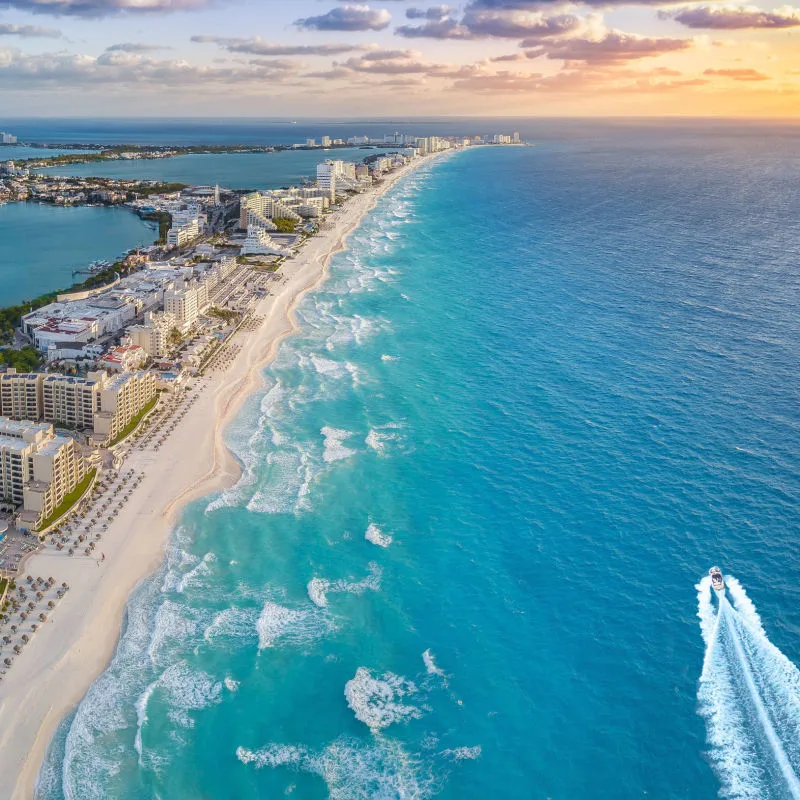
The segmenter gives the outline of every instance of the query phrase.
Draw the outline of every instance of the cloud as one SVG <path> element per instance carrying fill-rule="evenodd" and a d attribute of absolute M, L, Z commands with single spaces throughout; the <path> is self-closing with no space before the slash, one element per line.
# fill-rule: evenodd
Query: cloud
<path fill-rule="evenodd" d="M 6 89 L 52 88 L 81 90 L 93 86 L 127 86 L 134 85 L 159 91 L 164 88 L 193 86 L 204 87 L 252 84 L 254 88 L 262 89 L 267 84 L 279 84 L 294 76 L 297 67 L 286 64 L 279 67 L 248 64 L 222 67 L 193 65 L 183 60 L 156 60 L 144 55 L 122 51 L 105 52 L 98 57 L 65 53 L 26 54 L 14 49 L 0 47 L 0 84 Z"/>
<path fill-rule="evenodd" d="M 737 81 L 750 82 L 757 82 L 770 80 L 770 77 L 754 69 L 746 68 L 733 68 L 729 69 L 707 69 L 703 72 L 706 75 L 724 77 Z"/>
<path fill-rule="evenodd" d="M 164 46 L 139 43 L 126 42 L 114 44 L 106 48 L 107 52 L 143 53 L 156 51 L 165 49 L 169 49 Z"/>
<path fill-rule="evenodd" d="M 493 63 L 502 62 L 510 62 L 523 61 L 527 59 L 525 55 L 521 53 L 516 53 L 512 54 L 493 57 L 488 60 Z"/>
<path fill-rule="evenodd" d="M 453 9 L 446 5 L 440 5 L 425 9 L 412 7 L 406 10 L 406 18 L 411 19 L 441 20 L 447 17 L 452 13 Z"/>
<path fill-rule="evenodd" d="M 465 91 L 473 93 L 508 94 L 530 93 L 537 90 L 541 86 L 542 75 L 537 73 L 522 73 L 506 71 L 491 74 L 477 74 L 456 80 L 450 89 L 457 91 Z"/>
<path fill-rule="evenodd" d="M 549 8 L 561 8 L 568 4 L 561 0 L 472 0 L 467 6 L 467 12 L 481 9 L 499 11 L 510 10 L 542 11 Z M 611 6 L 630 5 L 661 6 L 666 4 L 665 0 L 582 0 L 575 5 L 582 5 L 597 8 L 602 8 Z"/>
<path fill-rule="evenodd" d="M 333 80 L 347 78 L 353 75 L 352 70 L 342 67 L 334 67 L 327 70 L 322 70 L 305 73 L 300 77 L 328 80 Z"/>
<path fill-rule="evenodd" d="M 362 60 L 367 61 L 379 61 L 391 59 L 395 59 L 410 58 L 418 55 L 415 51 L 407 50 L 383 50 L 379 49 L 370 51 L 361 56 Z"/>
<path fill-rule="evenodd" d="M 581 19 L 572 14 L 562 14 L 547 16 L 540 12 L 518 11 L 493 11 L 467 10 L 462 22 L 475 37 L 501 37 L 512 38 L 557 36 L 572 32 L 581 25 Z"/>
<path fill-rule="evenodd" d="M 385 29 L 391 23 L 391 15 L 387 9 L 374 9 L 365 5 L 344 5 L 335 8 L 321 15 L 299 19 L 294 23 L 297 27 L 325 31 L 376 31 Z"/>
<path fill-rule="evenodd" d="M 378 59 L 371 58 L 372 53 L 360 58 L 351 58 L 339 65 L 355 72 L 390 75 L 406 75 L 416 73 L 427 73 L 439 69 L 442 65 L 421 61 L 407 50 L 407 54 L 397 57 Z"/>
<path fill-rule="evenodd" d="M 392 58 L 378 59 L 371 58 L 372 53 L 360 58 L 353 57 L 339 64 L 333 64 L 337 68 L 349 70 L 351 74 L 359 73 L 364 74 L 398 76 L 422 75 L 434 78 L 455 78 L 464 77 L 475 73 L 481 69 L 481 65 L 457 65 L 424 61 L 420 58 L 420 54 L 410 51 L 401 51 L 401 54 Z"/>
<path fill-rule="evenodd" d="M 320 55 L 337 55 L 362 50 L 362 47 L 348 44 L 288 45 L 267 42 L 258 36 L 247 38 L 230 38 L 207 35 L 196 35 L 191 37 L 191 41 L 195 43 L 211 43 L 233 53 L 269 56 L 282 56 L 303 55 L 307 56 Z"/>
<path fill-rule="evenodd" d="M 628 93 L 670 92 L 705 85 L 710 81 L 700 78 L 683 79 L 681 73 L 665 68 L 658 68 L 647 71 L 620 68 L 613 65 L 581 66 L 562 70 L 555 74 L 544 76 L 538 73 L 503 71 L 492 73 L 478 71 L 455 81 L 450 88 L 457 92 L 504 95 L 527 94 L 583 94 L 587 92 Z M 681 78 L 680 80 L 665 80 L 665 78 Z"/>
<path fill-rule="evenodd" d="M 5 23 L 0 23 L 0 36 L 18 36 L 22 38 L 61 38 L 62 34 L 60 30 L 32 25 L 21 25 Z"/>
<path fill-rule="evenodd" d="M 456 39 L 472 39 L 493 37 L 502 38 L 514 38 L 560 36 L 577 30 L 582 24 L 582 20 L 574 14 L 565 13 L 548 16 L 541 11 L 506 9 L 485 9 L 469 6 L 460 21 L 451 16 L 451 10 L 446 6 L 439 6 L 426 10 L 412 8 L 407 11 L 407 16 L 412 19 L 423 18 L 427 20 L 424 24 L 415 26 L 401 26 L 396 29 L 396 33 L 407 38 Z"/>
<path fill-rule="evenodd" d="M 408 38 L 457 39 L 461 40 L 475 38 L 469 29 L 453 18 L 446 17 L 438 20 L 428 20 L 423 25 L 411 26 L 399 26 L 394 30 L 397 35 Z"/>
<path fill-rule="evenodd" d="M 526 40 L 521 43 L 523 48 L 535 48 L 527 52 L 528 58 L 535 58 L 543 55 L 550 59 L 562 59 L 566 61 L 605 64 L 621 63 L 631 60 L 656 56 L 688 49 L 694 45 L 693 39 L 659 38 L 647 37 L 610 30 L 600 39 L 570 38 L 545 42 L 539 39 Z"/>
<path fill-rule="evenodd" d="M 28 12 L 55 15 L 64 15 L 96 18 L 114 15 L 122 12 L 139 13 L 160 13 L 189 10 L 207 7 L 212 4 L 212 0 L 0 0 L 0 8 L 11 8 Z"/>
<path fill-rule="evenodd" d="M 800 26 L 800 9 L 785 6 L 768 12 L 755 6 L 715 6 L 705 5 L 684 7 L 676 10 L 658 12 L 661 19 L 672 19 L 690 28 L 727 30 L 748 29 L 780 29 Z"/>

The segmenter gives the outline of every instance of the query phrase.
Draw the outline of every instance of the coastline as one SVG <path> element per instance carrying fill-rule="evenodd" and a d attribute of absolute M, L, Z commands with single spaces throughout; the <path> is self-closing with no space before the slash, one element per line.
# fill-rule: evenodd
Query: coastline
<path fill-rule="evenodd" d="M 387 176 L 381 185 L 350 199 L 331 221 L 330 227 L 308 241 L 300 254 L 282 266 L 278 274 L 285 277 L 254 311 L 264 319 L 256 330 L 233 339 L 241 348 L 228 371 L 205 378 L 192 411 L 178 425 L 159 452 L 135 451 L 126 457 L 125 466 L 146 474 L 130 503 L 109 528 L 102 547 L 107 557 L 101 568 L 93 558 L 72 559 L 47 551 L 35 556 L 27 566 L 28 575 L 54 575 L 57 581 L 67 580 L 72 588 L 47 624 L 42 627 L 0 685 L 0 771 L 0 794 L 13 798 L 32 798 L 39 769 L 56 727 L 83 696 L 93 680 L 104 669 L 116 649 L 124 609 L 132 589 L 161 563 L 167 536 L 187 503 L 232 485 L 241 475 L 239 464 L 224 442 L 224 430 L 250 395 L 262 384 L 261 371 L 273 358 L 281 341 L 297 329 L 295 309 L 304 296 L 325 281 L 332 256 L 345 248 L 348 237 L 396 181 L 437 157 L 426 156 Z"/>

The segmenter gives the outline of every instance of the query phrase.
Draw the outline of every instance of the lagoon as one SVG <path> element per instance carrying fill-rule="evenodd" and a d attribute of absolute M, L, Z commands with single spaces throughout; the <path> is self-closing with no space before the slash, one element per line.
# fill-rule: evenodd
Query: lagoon
<path fill-rule="evenodd" d="M 82 269 L 95 260 L 114 259 L 130 248 L 151 243 L 157 237 L 154 227 L 126 209 L 103 207 L 75 207 L 67 208 L 29 203 L 17 203 L 0 206 L 0 306 L 12 305 L 47 292 L 65 288 L 86 277 L 72 274 L 74 269 Z"/>
<path fill-rule="evenodd" d="M 11 160 L 19 160 L 35 158 L 46 158 L 61 155 L 87 152 L 85 150 L 73 148 L 51 148 L 33 147 L 25 145 L 4 145 L 0 147 L 0 161 Z"/>
<path fill-rule="evenodd" d="M 385 152 L 379 148 L 355 148 L 347 148 L 279 151 L 271 153 L 262 152 L 190 154 L 158 159 L 116 160 L 59 166 L 42 170 L 43 174 L 71 177 L 100 177 L 133 180 L 153 180 L 201 185 L 215 185 L 237 189 L 269 189 L 299 183 L 303 177 L 315 176 L 317 163 L 329 158 L 361 161 L 365 156 Z"/>

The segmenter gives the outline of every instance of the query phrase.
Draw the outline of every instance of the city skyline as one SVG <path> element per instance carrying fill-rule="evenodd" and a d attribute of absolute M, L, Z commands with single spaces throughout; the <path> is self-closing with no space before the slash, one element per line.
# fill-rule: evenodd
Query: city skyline
<path fill-rule="evenodd" d="M 459 6 L 419 4 L 411 0 L 390 0 L 368 4 L 315 0 L 292 4 L 177 0 L 5 0 L 0 13 L 0 74 L 10 116 L 99 115 L 303 117 L 414 115 L 579 115 L 794 116 L 799 115 L 800 61 L 796 55 L 800 8 L 715 3 L 555 3 L 544 0 L 475 0 Z"/>

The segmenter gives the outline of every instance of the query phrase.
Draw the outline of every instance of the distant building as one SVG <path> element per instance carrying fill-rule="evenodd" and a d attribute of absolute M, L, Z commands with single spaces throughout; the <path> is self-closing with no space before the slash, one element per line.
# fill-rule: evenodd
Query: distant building
<path fill-rule="evenodd" d="M 0 144 L 7 145 L 16 145 L 18 142 L 17 136 L 6 132 L 0 132 Z"/>
<path fill-rule="evenodd" d="M 321 164 L 317 164 L 317 185 L 330 199 L 332 203 L 336 201 L 336 169 L 333 161 L 326 161 Z"/>
<path fill-rule="evenodd" d="M 331 137 L 326 135 L 321 138 L 321 146 L 326 148 L 331 146 Z"/>

